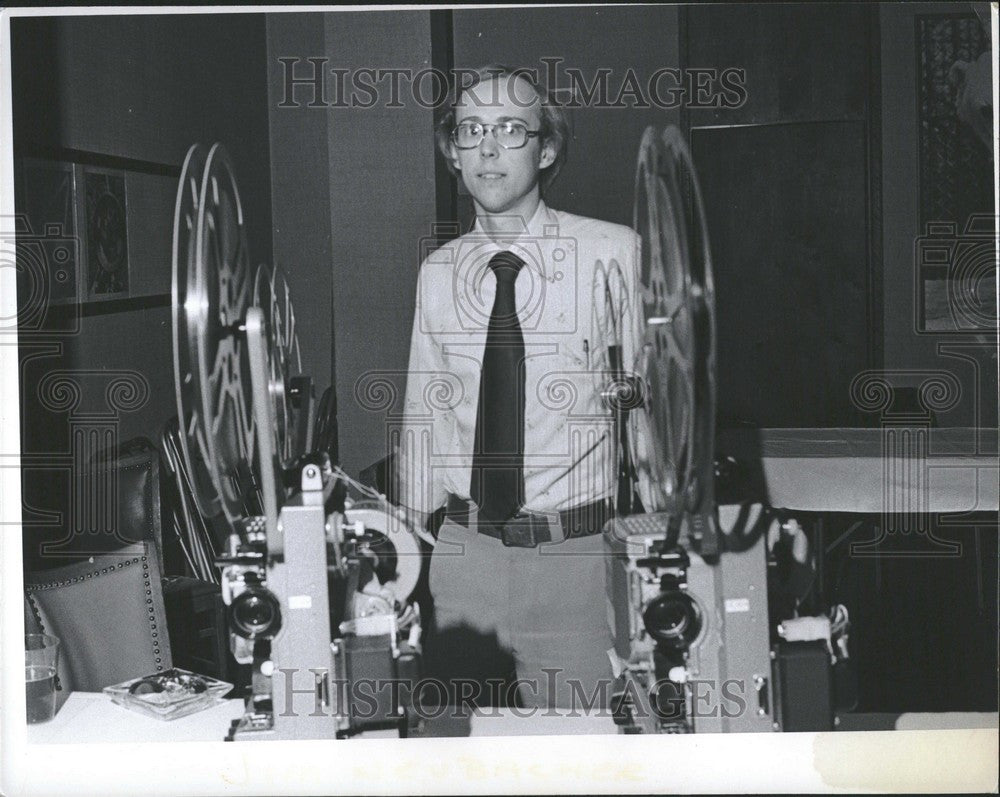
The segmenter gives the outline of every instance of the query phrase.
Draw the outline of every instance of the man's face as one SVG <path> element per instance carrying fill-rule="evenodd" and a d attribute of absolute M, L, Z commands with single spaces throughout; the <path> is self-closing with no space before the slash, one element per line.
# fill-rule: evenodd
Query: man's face
<path fill-rule="evenodd" d="M 551 147 L 541 145 L 539 137 L 529 138 L 525 146 L 517 149 L 503 149 L 491 131 L 486 133 L 478 146 L 467 150 L 459 149 L 451 143 L 451 157 L 475 203 L 478 214 L 515 216 L 521 214 L 526 224 L 536 207 L 539 196 L 538 178 L 540 170 L 550 165 L 555 159 Z M 522 122 L 530 131 L 540 130 L 541 118 L 538 98 L 529 83 L 519 78 L 502 77 L 484 81 L 464 93 L 455 110 L 455 125 L 474 121 L 487 125 L 508 121 Z"/>

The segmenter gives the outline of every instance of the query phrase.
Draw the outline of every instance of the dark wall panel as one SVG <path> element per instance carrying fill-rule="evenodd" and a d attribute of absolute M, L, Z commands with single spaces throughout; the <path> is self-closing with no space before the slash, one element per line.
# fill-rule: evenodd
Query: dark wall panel
<path fill-rule="evenodd" d="M 683 9 L 685 67 L 745 70 L 746 103 L 735 109 L 686 108 L 685 119 L 703 190 L 714 262 L 718 321 L 719 422 L 723 425 L 825 427 L 865 423 L 852 408 L 849 387 L 855 375 L 879 363 L 881 336 L 876 324 L 881 312 L 880 261 L 877 222 L 881 209 L 872 182 L 879 163 L 869 155 L 879 136 L 878 116 L 871 111 L 879 95 L 871 82 L 874 12 L 863 4 L 692 5 Z"/>
<path fill-rule="evenodd" d="M 336 329 L 336 369 L 341 456 L 344 468 L 353 474 L 386 456 L 386 414 L 358 402 L 355 388 L 371 371 L 394 372 L 390 379 L 403 394 L 422 240 L 432 235 L 435 213 L 433 111 L 414 100 L 408 88 L 400 94 L 401 107 L 390 107 L 386 81 L 379 101 L 372 108 L 332 108 L 329 112 L 329 170 L 327 176 L 331 200 L 333 311 Z M 429 68 L 431 61 L 429 11 L 396 12 L 334 13 L 325 16 L 326 51 L 332 66 L 347 69 Z"/>
<path fill-rule="evenodd" d="M 711 239 L 717 304 L 719 413 L 721 423 L 762 427 L 855 425 L 849 390 L 851 379 L 863 368 L 867 357 L 865 159 L 863 122 L 844 122 L 692 131 L 693 155 L 698 165 Z"/>
<path fill-rule="evenodd" d="M 865 115 L 868 8 L 863 4 L 754 4 L 700 5 L 687 9 L 686 66 L 697 68 L 738 68 L 746 70 L 746 103 L 738 109 L 690 109 L 692 125 L 759 123 L 813 119 L 859 119 Z"/>
<path fill-rule="evenodd" d="M 303 373 L 312 376 L 318 399 L 333 379 L 334 320 L 331 311 L 333 243 L 331 232 L 331 202 L 329 176 L 329 127 L 327 110 L 308 107 L 306 99 L 296 107 L 280 107 L 284 99 L 285 73 L 280 58 L 304 58 L 318 56 L 325 51 L 323 14 L 274 14 L 267 17 L 267 28 L 270 154 L 273 222 L 273 260 L 286 275 L 294 308 L 303 361 Z"/>

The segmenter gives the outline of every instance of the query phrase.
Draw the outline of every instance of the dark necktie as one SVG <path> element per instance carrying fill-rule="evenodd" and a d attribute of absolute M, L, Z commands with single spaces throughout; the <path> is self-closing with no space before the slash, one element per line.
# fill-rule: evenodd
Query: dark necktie
<path fill-rule="evenodd" d="M 479 507 L 479 516 L 488 521 L 505 521 L 517 513 L 524 504 L 523 472 L 525 387 L 524 342 L 516 311 L 515 280 L 525 262 L 511 252 L 500 252 L 492 257 L 488 265 L 496 276 L 496 294 L 490 318 L 482 366 L 470 489 L 470 496 Z"/>

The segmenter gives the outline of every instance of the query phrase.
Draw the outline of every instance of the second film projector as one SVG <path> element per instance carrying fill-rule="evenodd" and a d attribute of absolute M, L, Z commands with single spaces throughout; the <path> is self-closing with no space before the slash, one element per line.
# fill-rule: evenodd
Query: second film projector
<path fill-rule="evenodd" d="M 282 271 L 268 265 L 251 268 L 243 209 L 232 165 L 223 146 L 194 144 L 186 154 L 174 212 L 172 295 L 174 370 L 181 450 L 196 508 L 204 517 L 223 516 L 229 536 L 224 550 L 217 552 L 232 654 L 252 671 L 245 711 L 225 736 L 229 740 L 346 738 L 367 730 L 390 728 L 408 736 L 420 723 L 409 688 L 375 691 L 361 706 L 351 685 L 363 680 L 414 685 L 422 677 L 420 613 L 410 601 L 426 559 L 417 538 L 434 539 L 407 526 L 402 512 L 379 493 L 349 477 L 330 456 L 336 451 L 332 387 L 317 402 L 315 385 L 302 369 L 292 301 Z M 715 316 L 709 241 L 694 167 L 679 129 L 646 129 L 637 161 L 633 226 L 643 239 L 641 281 L 646 337 L 640 363 L 615 362 L 603 395 L 616 431 L 620 479 L 616 515 L 604 528 L 608 619 L 615 645 L 609 654 L 616 679 L 610 709 L 620 733 L 730 732 L 833 729 L 832 697 L 820 697 L 818 726 L 796 725 L 796 707 L 781 703 L 793 684 L 774 653 L 779 624 L 768 606 L 769 540 L 796 522 L 758 503 L 718 505 L 714 494 Z M 829 678 L 833 651 L 827 618 L 801 618 L 814 633 L 797 637 L 831 651 L 808 679 Z M 595 290 L 603 295 L 614 320 L 617 297 L 615 274 L 602 274 Z M 649 428 L 653 451 L 636 453 L 639 423 Z M 781 622 L 782 635 L 799 620 Z"/>

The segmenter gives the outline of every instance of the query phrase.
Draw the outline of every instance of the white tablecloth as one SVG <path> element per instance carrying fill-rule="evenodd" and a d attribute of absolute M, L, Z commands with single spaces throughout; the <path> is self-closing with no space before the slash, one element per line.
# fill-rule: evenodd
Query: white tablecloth
<path fill-rule="evenodd" d="M 161 721 L 127 709 L 114 703 L 103 693 L 72 692 L 51 721 L 27 726 L 27 742 L 41 744 L 88 743 L 174 742 L 223 741 L 233 720 L 242 715 L 243 700 L 227 700 L 200 712 L 171 721 Z M 610 716 L 545 716 L 541 710 L 532 716 L 518 716 L 510 710 L 495 709 L 478 712 L 470 721 L 451 724 L 449 734 L 479 736 L 607 734 L 615 734 L 619 731 Z M 361 733 L 355 738 L 399 738 L 395 730 L 388 729 Z M 433 720 L 438 726 L 438 735 L 445 730 L 445 723 Z M 331 739 L 334 734 L 331 720 Z"/>
<path fill-rule="evenodd" d="M 995 511 L 1000 507 L 1000 466 L 996 452 L 996 433 L 966 429 L 929 429 L 895 427 L 868 429 L 796 429 L 720 430 L 717 436 L 717 455 L 735 457 L 754 491 L 764 493 L 753 498 L 766 501 L 772 506 L 799 510 L 868 513 L 931 513 Z"/>
<path fill-rule="evenodd" d="M 29 743 L 127 743 L 141 741 L 169 742 L 182 741 L 223 741 L 229 729 L 231 720 L 243 715 L 243 700 L 227 700 L 195 714 L 169 721 L 158 720 L 127 709 L 112 702 L 110 698 L 102 693 L 72 692 L 51 721 L 27 726 L 27 739 Z"/>
<path fill-rule="evenodd" d="M 223 741 L 231 722 L 242 714 L 243 700 L 228 700 L 196 714 L 166 722 L 147 717 L 114 704 L 104 694 L 73 692 L 51 722 L 27 726 L 28 744 L 48 744 Z M 544 711 L 530 716 L 520 716 L 508 709 L 487 710 L 476 712 L 469 723 L 452 724 L 450 735 L 469 735 L 474 737 L 546 735 L 615 734 L 619 731 L 609 716 L 546 716 Z M 928 730 L 966 728 L 996 728 L 998 720 L 997 713 L 910 713 L 898 715 L 844 715 L 843 730 L 881 729 Z M 397 738 L 395 730 L 368 731 L 353 738 Z M 429 735 L 443 735 L 444 725 L 438 724 L 438 732 Z"/>

